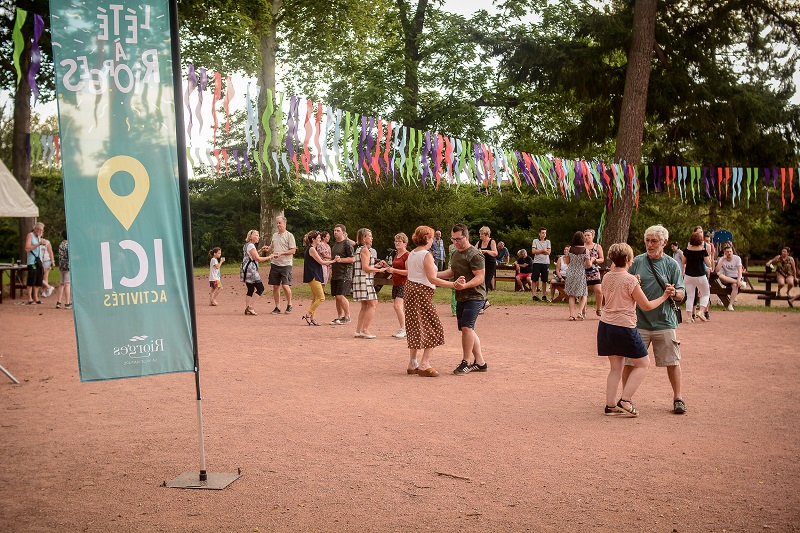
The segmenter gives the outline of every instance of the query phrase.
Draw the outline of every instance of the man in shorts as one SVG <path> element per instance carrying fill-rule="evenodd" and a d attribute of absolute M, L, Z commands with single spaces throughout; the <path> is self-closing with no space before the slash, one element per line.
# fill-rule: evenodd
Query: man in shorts
<path fill-rule="evenodd" d="M 535 302 L 541 299 L 536 295 L 538 288 L 540 279 L 542 283 L 542 296 L 541 301 L 549 301 L 546 296 L 549 270 L 551 246 L 550 240 L 546 239 L 547 231 L 545 227 L 539 227 L 539 238 L 532 240 L 532 246 L 531 253 L 533 260 L 533 267 L 531 280 L 532 286 L 532 298 Z"/>
<path fill-rule="evenodd" d="M 438 277 L 446 279 L 451 278 L 455 279 L 456 304 L 456 312 L 458 328 L 461 332 L 463 359 L 454 371 L 455 375 L 464 375 L 473 372 L 486 372 L 489 368 L 483 357 L 480 340 L 474 329 L 477 318 L 486 303 L 485 268 L 485 261 L 482 253 L 470 244 L 467 227 L 462 224 L 457 224 L 452 228 L 451 239 L 455 247 L 450 262 L 450 268 L 438 273 Z"/>
<path fill-rule="evenodd" d="M 276 221 L 277 232 L 272 235 L 271 245 L 264 248 L 267 252 L 271 252 L 271 266 L 268 278 L 268 284 L 272 286 L 275 306 L 271 314 L 280 314 L 280 291 L 282 287 L 287 303 L 285 313 L 289 315 L 292 311 L 292 294 L 291 290 L 292 280 L 292 270 L 293 256 L 297 250 L 294 235 L 286 230 L 287 220 L 284 216 L 277 216 Z"/>
<path fill-rule="evenodd" d="M 331 256 L 335 259 L 331 267 L 331 293 L 335 298 L 337 318 L 332 321 L 331 325 L 343 325 L 351 322 L 349 302 L 347 298 L 352 292 L 353 264 L 355 260 L 353 244 L 347 236 L 346 227 L 342 224 L 336 224 L 333 233 L 335 241 L 331 248 Z"/>
<path fill-rule="evenodd" d="M 686 410 L 686 406 L 681 396 L 680 342 L 676 335 L 678 324 L 676 313 L 668 299 L 654 310 L 646 312 L 637 307 L 637 328 L 646 347 L 652 344 L 656 367 L 666 367 L 669 380 L 673 390 L 673 409 L 675 414 L 683 414 Z M 663 294 L 664 290 L 653 274 L 653 269 L 663 284 L 673 284 L 676 292 L 674 298 L 678 303 L 685 298 L 685 288 L 680 267 L 674 259 L 664 253 L 669 237 L 668 231 L 663 226 L 657 225 L 646 229 L 644 237 L 646 252 L 635 257 L 628 273 L 638 277 L 643 291 L 649 300 L 654 300 Z M 633 368 L 631 360 L 626 359 L 622 377 L 623 387 Z"/>

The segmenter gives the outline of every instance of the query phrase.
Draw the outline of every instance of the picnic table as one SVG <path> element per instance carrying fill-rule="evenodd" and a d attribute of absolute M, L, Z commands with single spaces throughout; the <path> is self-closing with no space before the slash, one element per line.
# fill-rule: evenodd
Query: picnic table
<path fill-rule="evenodd" d="M 739 289 L 739 294 L 757 294 L 757 299 L 765 301 L 765 306 L 770 307 L 773 300 L 783 301 L 787 301 L 790 307 L 794 307 L 790 296 L 778 296 L 776 290 L 773 289 L 773 284 L 777 284 L 777 275 L 773 272 L 750 272 L 744 271 L 743 277 L 747 284 L 747 288 Z M 719 280 L 717 273 L 712 273 L 710 279 L 711 293 L 718 296 L 726 308 L 730 303 L 731 287 L 724 286 Z M 764 289 L 756 289 L 753 282 L 764 285 Z"/>
<path fill-rule="evenodd" d="M 0 263 L 0 305 L 3 301 L 3 297 L 4 275 L 7 270 L 9 274 L 9 279 L 10 295 L 12 299 L 16 299 L 16 290 L 22 290 L 26 285 L 21 281 L 20 274 L 23 271 L 27 271 L 27 265 L 17 264 Z"/>

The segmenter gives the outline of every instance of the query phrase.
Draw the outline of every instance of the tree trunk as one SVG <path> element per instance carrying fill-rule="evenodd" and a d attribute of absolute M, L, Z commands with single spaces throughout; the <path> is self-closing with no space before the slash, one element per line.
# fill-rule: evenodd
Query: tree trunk
<path fill-rule="evenodd" d="M 413 20 L 409 20 L 409 6 L 402 0 L 396 0 L 400 16 L 403 33 L 405 68 L 404 86 L 402 90 L 402 101 L 400 105 L 400 111 L 401 119 L 405 125 L 418 129 L 425 129 L 427 125 L 420 123 L 419 108 L 419 64 L 421 60 L 420 41 L 424 27 L 426 9 L 428 0 L 419 0 Z"/>
<path fill-rule="evenodd" d="M 24 42 L 24 46 L 19 63 L 21 74 L 21 78 L 14 97 L 14 117 L 12 151 L 12 172 L 26 193 L 35 201 L 35 196 L 30 171 L 30 162 L 27 150 L 29 139 L 31 116 L 31 88 L 28 81 L 28 73 L 30 66 L 31 47 L 33 30 L 33 17 L 31 13 L 21 30 Z M 26 254 L 24 250 L 24 243 L 26 235 L 32 230 L 35 222 L 35 218 L 19 218 L 19 225 L 20 240 L 19 245 L 19 258 L 26 262 Z"/>
<path fill-rule="evenodd" d="M 657 7 L 657 0 L 635 0 L 632 36 L 628 59 L 619 128 L 614 158 L 615 162 L 625 161 L 629 164 L 638 165 L 641 159 L 641 148 L 644 129 L 648 90 L 655 33 L 655 23 Z M 627 242 L 634 203 L 633 191 L 627 190 L 620 198 L 616 198 L 607 216 L 607 225 L 603 233 L 602 244 L 607 249 L 612 243 Z"/>
<path fill-rule="evenodd" d="M 276 70 L 277 40 L 277 29 L 282 0 L 272 0 L 268 28 L 264 28 L 263 22 L 256 27 L 260 30 L 259 50 L 261 57 L 261 67 L 258 74 L 259 98 L 259 111 L 267 110 L 267 89 L 271 90 L 273 105 L 275 104 Z M 260 190 L 260 230 L 262 244 L 270 244 L 271 236 L 273 232 L 275 217 L 283 215 L 283 210 L 276 207 L 272 201 L 270 189 L 272 178 L 269 174 L 265 173 L 262 178 Z M 269 126 L 271 130 L 271 141 L 269 147 L 270 151 L 276 151 L 279 147 L 279 131 L 273 114 L 269 121 Z M 266 132 L 260 118 L 257 117 L 260 133 L 260 139 L 266 140 Z M 258 152 L 255 156 L 261 158 L 263 154 L 263 142 L 257 148 Z"/>

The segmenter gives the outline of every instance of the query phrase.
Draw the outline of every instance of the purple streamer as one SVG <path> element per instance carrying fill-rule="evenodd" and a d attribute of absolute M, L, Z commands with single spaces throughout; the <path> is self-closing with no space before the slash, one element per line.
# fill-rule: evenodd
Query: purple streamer
<path fill-rule="evenodd" d="M 436 134 L 433 138 L 433 151 L 432 155 L 431 160 L 433 164 L 433 177 L 435 178 L 439 173 L 440 164 L 439 161 L 439 155 L 441 150 L 440 141 L 440 136 Z"/>
<path fill-rule="evenodd" d="M 371 167 L 372 153 L 373 155 L 376 138 L 372 134 L 373 127 L 377 125 L 374 117 L 368 117 L 367 125 L 366 140 L 366 148 L 364 156 L 364 160 L 366 161 L 367 172 L 367 177 L 369 177 L 369 170 Z M 377 127 L 376 129 L 376 136 L 377 134 Z"/>
<path fill-rule="evenodd" d="M 709 188 L 709 183 L 708 176 L 709 168 L 704 166 L 703 169 L 703 175 L 705 184 L 705 188 L 707 196 L 707 197 L 711 197 L 711 196 Z"/>
<path fill-rule="evenodd" d="M 577 200 L 580 192 L 583 187 L 583 172 L 579 160 L 573 161 L 575 170 L 575 177 L 574 181 L 575 187 L 575 196 Z"/>
<path fill-rule="evenodd" d="M 233 156 L 236 160 L 237 162 L 237 166 L 238 174 L 240 178 L 242 177 L 241 166 L 241 160 L 239 157 L 238 153 L 238 149 L 233 150 Z"/>
<path fill-rule="evenodd" d="M 290 96 L 290 101 L 287 120 L 287 127 L 286 146 L 290 161 L 295 159 L 295 153 L 294 143 L 297 133 L 297 125 L 299 121 L 299 97 L 295 96 Z"/>
<path fill-rule="evenodd" d="M 188 139 L 191 139 L 191 133 L 193 121 L 192 120 L 192 115 L 190 101 L 190 96 L 197 86 L 197 78 L 194 65 L 192 64 L 188 64 L 187 69 L 187 75 L 188 81 L 185 93 L 185 102 L 188 113 Z"/>
<path fill-rule="evenodd" d="M 426 185 L 428 176 L 430 172 L 429 165 L 429 155 L 431 151 L 431 141 L 430 132 L 426 131 L 424 137 L 425 141 L 421 155 L 422 169 L 421 179 L 423 187 L 427 186 Z"/>
<path fill-rule="evenodd" d="M 44 21 L 41 15 L 35 14 L 34 17 L 34 34 L 31 51 L 31 63 L 29 67 L 28 76 L 29 85 L 34 95 L 34 107 L 38 101 L 39 89 L 36 80 L 36 74 L 38 73 L 41 63 L 41 50 L 39 45 L 39 41 L 43 32 L 44 26 Z"/>
<path fill-rule="evenodd" d="M 250 165 L 248 150 L 244 148 L 243 152 L 243 156 L 248 173 L 249 172 L 251 172 L 251 163 Z"/>
<path fill-rule="evenodd" d="M 364 153 L 367 127 L 367 116 L 361 116 L 361 131 L 359 136 L 358 151 L 358 174 L 361 179 L 365 183 L 363 172 L 365 157 Z"/>
<path fill-rule="evenodd" d="M 199 73 L 199 77 L 198 81 L 199 85 L 198 96 L 198 103 L 196 107 L 196 113 L 198 121 L 198 125 L 199 131 L 202 131 L 203 123 L 202 112 L 203 94 L 208 84 L 208 79 L 207 70 L 204 68 L 200 68 Z"/>
<path fill-rule="evenodd" d="M 774 167 L 772 170 L 773 170 L 773 188 L 776 189 L 777 189 L 777 181 L 779 174 L 779 169 Z"/>

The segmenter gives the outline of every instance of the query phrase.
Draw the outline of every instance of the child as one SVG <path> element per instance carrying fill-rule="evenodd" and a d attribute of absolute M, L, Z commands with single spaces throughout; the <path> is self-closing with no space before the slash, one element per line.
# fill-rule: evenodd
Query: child
<path fill-rule="evenodd" d="M 637 417 L 638 413 L 631 400 L 633 395 L 644 378 L 649 364 L 648 352 L 636 327 L 636 304 L 644 311 L 653 310 L 675 293 L 674 286 L 667 283 L 664 295 L 650 302 L 640 287 L 638 278 L 627 272 L 633 260 L 633 250 L 625 243 L 612 244 L 608 252 L 613 267 L 603 278 L 605 304 L 601 312 L 601 317 L 597 333 L 597 344 L 598 356 L 608 356 L 610 369 L 607 379 L 605 414 Z M 626 357 L 633 363 L 633 369 L 623 385 L 622 395 L 618 401 L 616 394 L 621 380 Z"/>
<path fill-rule="evenodd" d="M 221 285 L 220 266 L 225 262 L 225 258 L 221 256 L 221 247 L 216 247 L 209 251 L 209 256 L 211 257 L 209 278 L 210 290 L 210 306 L 217 306 L 216 296 L 221 289 Z"/>

